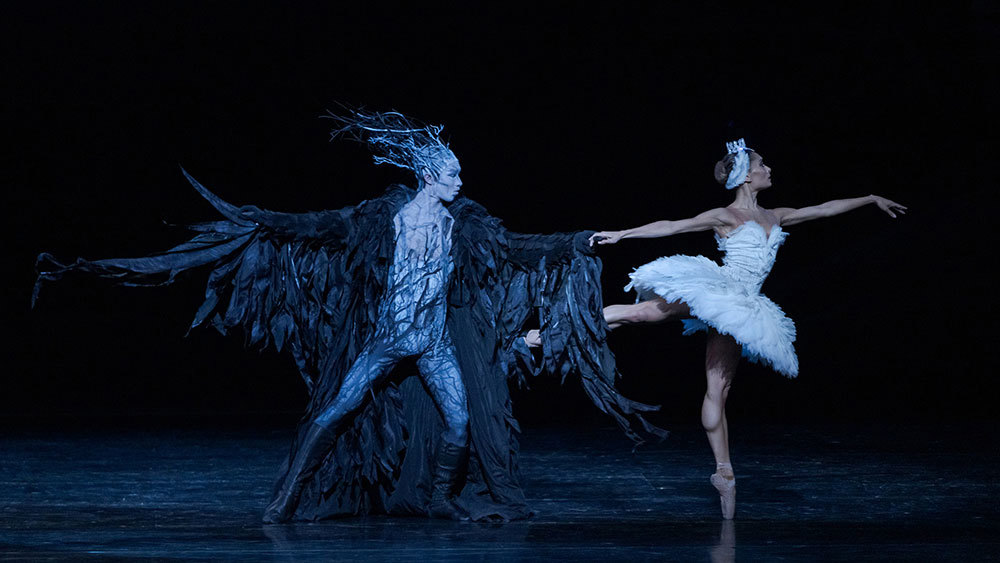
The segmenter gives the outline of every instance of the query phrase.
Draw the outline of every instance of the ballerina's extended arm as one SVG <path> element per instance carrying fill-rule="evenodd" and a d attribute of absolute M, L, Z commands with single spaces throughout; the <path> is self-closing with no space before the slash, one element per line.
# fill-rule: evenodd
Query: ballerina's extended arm
<path fill-rule="evenodd" d="M 590 244 L 614 244 L 625 238 L 656 238 L 669 236 L 682 233 L 705 231 L 729 225 L 732 221 L 731 214 L 724 208 L 717 208 L 702 213 L 692 218 L 674 221 L 664 220 L 654 222 L 635 228 L 618 231 L 602 231 L 594 233 L 589 240 Z"/>
<path fill-rule="evenodd" d="M 791 225 L 825 217 L 831 217 L 873 203 L 892 218 L 897 218 L 897 213 L 905 214 L 907 207 L 882 197 L 873 195 L 863 197 L 829 201 L 818 205 L 800 208 L 778 208 L 773 210 L 778 219 L 778 223 L 783 226 Z"/>

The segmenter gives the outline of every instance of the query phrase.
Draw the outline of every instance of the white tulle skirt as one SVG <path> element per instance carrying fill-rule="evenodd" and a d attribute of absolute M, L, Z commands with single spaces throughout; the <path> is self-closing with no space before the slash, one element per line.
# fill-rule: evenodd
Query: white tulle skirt
<path fill-rule="evenodd" d="M 631 282 L 625 290 L 636 289 L 639 300 L 647 300 L 659 296 L 669 302 L 681 301 L 689 307 L 693 319 L 685 320 L 685 335 L 710 327 L 721 333 L 730 335 L 742 345 L 743 356 L 753 361 L 765 363 L 783 375 L 793 378 L 798 374 L 798 360 L 793 346 L 796 330 L 793 321 L 785 315 L 778 305 L 760 293 L 754 285 L 739 281 L 729 275 L 725 268 L 702 256 L 677 255 L 657 259 L 640 267 L 630 274 Z"/>

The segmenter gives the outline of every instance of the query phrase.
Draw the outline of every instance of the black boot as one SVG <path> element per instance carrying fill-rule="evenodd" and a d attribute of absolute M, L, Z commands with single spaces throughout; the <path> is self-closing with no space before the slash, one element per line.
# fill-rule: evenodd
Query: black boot
<path fill-rule="evenodd" d="M 455 520 L 469 520 L 469 513 L 455 502 L 455 489 L 457 483 L 466 470 L 466 456 L 468 452 L 468 446 L 463 446 L 450 443 L 446 440 L 442 440 L 437 453 L 432 478 L 432 493 L 428 513 L 430 517 Z"/>
<path fill-rule="evenodd" d="M 264 511 L 263 519 L 264 523 L 280 523 L 289 521 L 292 517 L 298 504 L 299 496 L 305 484 L 313 475 L 334 442 L 334 431 L 318 424 L 312 423 L 308 432 L 300 445 L 294 458 L 291 462 L 282 485 L 275 498 Z"/>

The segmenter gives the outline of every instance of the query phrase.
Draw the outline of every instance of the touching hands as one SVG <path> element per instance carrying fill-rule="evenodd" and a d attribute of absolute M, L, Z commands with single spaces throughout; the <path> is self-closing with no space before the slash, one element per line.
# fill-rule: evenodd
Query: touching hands
<path fill-rule="evenodd" d="M 593 233 L 589 239 L 590 246 L 592 246 L 596 243 L 601 245 L 608 244 L 615 244 L 623 237 L 624 233 L 623 231 L 600 231 L 600 232 Z"/>
<path fill-rule="evenodd" d="M 896 213 L 905 214 L 907 208 L 904 206 L 882 197 L 873 195 L 871 197 L 878 208 L 887 213 L 890 217 L 895 218 L 897 217 Z"/>

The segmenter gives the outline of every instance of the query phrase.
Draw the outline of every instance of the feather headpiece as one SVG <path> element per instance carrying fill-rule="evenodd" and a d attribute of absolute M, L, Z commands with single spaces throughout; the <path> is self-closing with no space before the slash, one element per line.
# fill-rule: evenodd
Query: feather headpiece
<path fill-rule="evenodd" d="M 750 163 L 748 152 L 753 149 L 747 149 L 744 138 L 738 140 L 726 143 L 728 154 L 734 154 L 735 156 L 733 167 L 727 178 L 725 185 L 726 189 L 732 189 L 743 184 L 749 171 Z"/>

